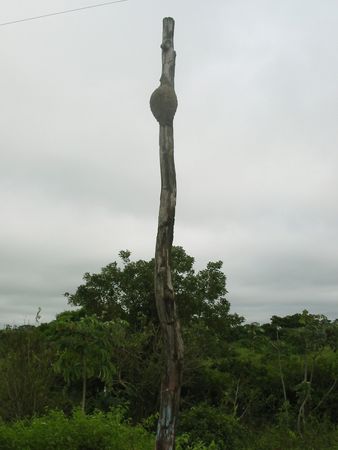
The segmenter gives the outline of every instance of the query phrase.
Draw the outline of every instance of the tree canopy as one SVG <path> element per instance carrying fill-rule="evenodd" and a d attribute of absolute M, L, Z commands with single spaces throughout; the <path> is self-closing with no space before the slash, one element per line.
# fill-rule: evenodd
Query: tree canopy
<path fill-rule="evenodd" d="M 273 316 L 268 324 L 250 323 L 231 311 L 226 296 L 226 280 L 221 261 L 209 262 L 202 270 L 195 270 L 193 257 L 189 256 L 182 247 L 174 247 L 172 257 L 174 286 L 185 345 L 185 356 L 178 444 L 180 449 L 263 450 L 312 448 L 318 450 L 330 450 L 338 419 L 338 321 L 305 311 L 283 317 Z M 159 399 L 159 390 L 163 355 L 155 306 L 153 282 L 154 260 L 132 260 L 130 251 L 119 252 L 119 260 L 109 264 L 96 273 L 86 273 L 80 286 L 72 293 L 66 294 L 72 309 L 59 314 L 53 322 L 34 326 L 8 327 L 0 331 L 0 416 L 5 422 L 43 415 L 47 410 L 60 409 L 68 416 L 78 405 L 89 414 L 96 410 L 104 413 L 119 407 L 133 423 L 139 424 L 149 432 L 154 432 Z"/>

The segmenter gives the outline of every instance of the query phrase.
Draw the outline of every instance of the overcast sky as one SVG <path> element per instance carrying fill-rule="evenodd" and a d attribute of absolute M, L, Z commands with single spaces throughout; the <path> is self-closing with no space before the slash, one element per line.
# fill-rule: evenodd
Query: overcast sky
<path fill-rule="evenodd" d="M 338 317 L 338 150 L 338 2 L 334 0 L 209 0 L 131 0 L 123 3 L 0 28 L 1 145 L 0 182 L 1 225 L 0 234 L 0 323 L 33 323 L 38 307 L 42 307 L 42 321 L 47 321 L 68 307 L 63 292 L 74 292 L 86 271 L 95 272 L 116 258 L 119 250 L 130 249 L 135 259 L 153 257 L 159 200 L 158 125 L 150 113 L 149 96 L 158 85 L 161 68 L 161 50 L 162 17 L 171 16 L 175 19 L 176 85 L 179 107 L 175 120 L 175 152 L 178 188 L 175 235 L 175 242 L 196 258 L 196 268 L 201 270 L 209 260 L 223 260 L 232 310 L 252 321 L 266 321 L 274 314 L 292 314 L 306 309 L 334 318 Z M 0 22 L 93 4 L 96 0 L 1 0 Z"/>

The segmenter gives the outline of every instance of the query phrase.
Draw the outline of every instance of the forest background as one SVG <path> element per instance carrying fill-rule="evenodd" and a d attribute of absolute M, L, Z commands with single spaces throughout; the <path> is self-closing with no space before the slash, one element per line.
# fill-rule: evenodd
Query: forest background
<path fill-rule="evenodd" d="M 8 326 L 0 332 L 0 449 L 17 449 L 148 449 L 152 446 L 156 426 L 162 363 L 162 352 L 159 327 L 154 301 L 153 280 L 154 260 L 132 260 L 130 251 L 120 251 L 119 261 L 112 262 L 96 273 L 85 273 L 82 283 L 74 293 L 66 293 L 71 309 L 62 313 L 49 323 L 39 323 L 40 316 L 38 311 L 36 325 Z M 185 344 L 184 380 L 177 443 L 177 449 L 271 449 L 337 449 L 338 394 L 337 387 L 338 365 L 337 351 L 338 339 L 338 321 L 305 311 L 283 317 L 273 316 L 268 324 L 246 323 L 244 318 L 230 311 L 230 305 L 226 298 L 226 280 L 221 261 L 210 262 L 200 271 L 194 271 L 194 258 L 188 255 L 182 247 L 173 247 L 174 284 Z"/>

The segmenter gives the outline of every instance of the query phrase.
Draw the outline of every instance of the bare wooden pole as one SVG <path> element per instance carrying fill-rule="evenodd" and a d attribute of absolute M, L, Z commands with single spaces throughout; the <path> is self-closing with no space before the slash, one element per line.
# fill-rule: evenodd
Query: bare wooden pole
<path fill-rule="evenodd" d="M 159 139 L 160 151 L 161 191 L 155 257 L 155 295 L 157 310 L 161 326 L 166 360 L 161 387 L 161 401 L 155 450 L 175 450 L 175 434 L 179 405 L 182 379 L 183 345 L 179 322 L 177 317 L 171 269 L 171 252 L 173 239 L 176 201 L 176 178 L 174 158 L 173 120 L 177 107 L 177 100 L 174 88 L 175 64 L 176 53 L 173 46 L 174 22 L 173 18 L 163 18 L 162 58 L 162 73 L 160 81 L 160 87 L 155 90 L 150 99 L 150 106 L 153 113 L 160 126 L 160 135 Z"/>

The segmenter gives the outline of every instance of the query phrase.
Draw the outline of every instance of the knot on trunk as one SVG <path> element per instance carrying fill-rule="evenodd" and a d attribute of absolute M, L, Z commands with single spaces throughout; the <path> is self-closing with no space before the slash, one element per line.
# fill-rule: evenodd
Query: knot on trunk
<path fill-rule="evenodd" d="M 176 94 L 174 88 L 167 84 L 161 84 L 161 86 L 155 90 L 151 96 L 150 101 L 150 107 L 153 114 L 156 119 L 160 125 L 172 125 L 173 121 L 177 108 L 177 99 Z"/>

